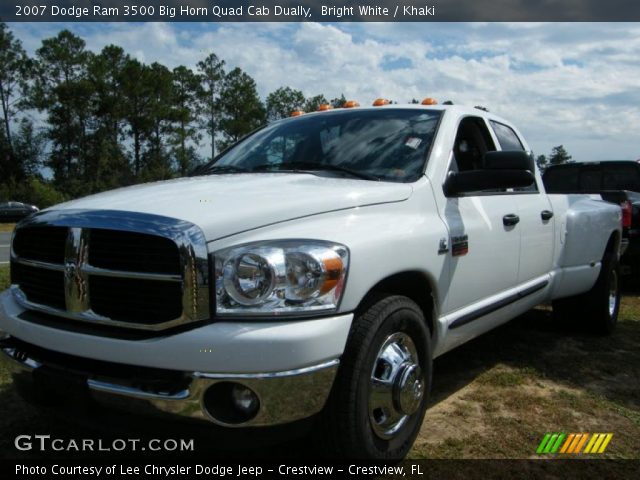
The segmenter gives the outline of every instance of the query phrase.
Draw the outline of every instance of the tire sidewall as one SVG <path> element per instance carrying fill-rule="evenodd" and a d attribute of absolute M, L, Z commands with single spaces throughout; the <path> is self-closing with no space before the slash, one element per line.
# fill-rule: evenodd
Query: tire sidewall
<path fill-rule="evenodd" d="M 599 295 L 602 307 L 601 308 L 599 324 L 593 326 L 598 330 L 604 333 L 611 333 L 616 325 L 620 307 L 621 300 L 620 283 L 620 273 L 619 264 L 616 257 L 612 255 L 607 255 L 603 260 L 601 276 L 599 280 L 600 288 Z M 615 307 L 612 315 L 609 311 L 609 297 L 611 286 L 612 276 L 612 272 L 615 272 L 617 280 L 617 291 Z"/>
<path fill-rule="evenodd" d="M 357 423 L 356 434 L 358 442 L 362 447 L 365 458 L 401 459 L 408 453 L 418 433 L 424 417 L 431 381 L 432 372 L 431 363 L 431 350 L 429 332 L 421 313 L 416 304 L 414 309 L 406 305 L 395 309 L 391 308 L 382 312 L 378 319 L 377 328 L 372 328 L 372 335 L 367 349 L 363 356 L 358 377 L 356 409 L 355 413 Z M 370 422 L 368 407 L 369 384 L 374 362 L 383 343 L 391 335 L 400 332 L 404 333 L 410 336 L 416 347 L 425 385 L 424 394 L 419 408 L 406 422 L 401 429 L 393 438 L 386 440 L 379 437 L 374 432 Z"/>

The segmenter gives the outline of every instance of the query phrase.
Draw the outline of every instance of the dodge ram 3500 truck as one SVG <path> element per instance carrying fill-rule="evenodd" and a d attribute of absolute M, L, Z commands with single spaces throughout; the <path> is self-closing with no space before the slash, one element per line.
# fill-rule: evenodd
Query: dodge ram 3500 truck
<path fill-rule="evenodd" d="M 11 242 L 11 287 L 0 296 L 1 356 L 13 367 L 15 383 L 36 389 L 79 384 L 92 403 L 118 399 L 120 403 L 209 422 L 225 429 L 276 426 L 311 418 L 319 434 L 335 451 L 352 458 L 401 458 L 408 452 L 423 422 L 434 358 L 544 302 L 589 329 L 605 333 L 614 329 L 619 308 L 618 261 L 621 232 L 621 208 L 583 195 L 547 195 L 524 139 L 511 123 L 487 112 L 459 106 L 385 106 L 320 111 L 274 122 L 252 133 L 188 178 L 128 187 L 65 203 L 39 212 L 17 225 Z"/>

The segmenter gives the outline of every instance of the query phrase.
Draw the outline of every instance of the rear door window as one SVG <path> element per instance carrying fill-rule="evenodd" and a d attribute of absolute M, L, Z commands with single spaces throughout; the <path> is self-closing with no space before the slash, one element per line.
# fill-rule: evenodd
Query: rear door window
<path fill-rule="evenodd" d="M 512 128 L 508 126 L 495 121 L 489 121 L 499 142 L 502 150 L 508 151 L 515 150 L 525 150 L 522 143 L 515 132 Z"/>

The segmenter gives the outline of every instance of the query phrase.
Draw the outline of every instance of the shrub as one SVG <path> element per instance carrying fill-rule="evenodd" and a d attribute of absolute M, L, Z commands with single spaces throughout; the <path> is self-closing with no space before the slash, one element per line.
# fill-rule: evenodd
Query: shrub
<path fill-rule="evenodd" d="M 55 204 L 63 202 L 67 200 L 66 196 L 54 188 L 52 184 L 48 182 L 34 177 L 20 182 L 10 180 L 0 185 L 0 201 L 17 201 L 35 205 L 39 208 L 45 208 Z"/>

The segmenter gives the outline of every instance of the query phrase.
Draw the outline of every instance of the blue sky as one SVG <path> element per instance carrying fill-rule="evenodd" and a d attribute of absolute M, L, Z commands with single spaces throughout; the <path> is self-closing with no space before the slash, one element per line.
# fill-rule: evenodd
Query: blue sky
<path fill-rule="evenodd" d="M 159 61 L 170 67 L 182 64 L 192 67 L 212 51 L 225 60 L 230 68 L 238 66 L 254 77 L 263 97 L 284 84 L 302 90 L 306 95 L 325 94 L 329 99 L 343 94 L 366 104 L 380 96 L 402 102 L 429 96 L 461 104 L 482 105 L 514 122 L 524 134 L 536 154 L 547 154 L 553 146 L 563 144 L 576 160 L 640 159 L 640 23 L 514 23 L 347 23 L 327 24 L 305 23 L 140 23 L 22 23 L 9 25 L 31 54 L 44 38 L 55 35 L 61 28 L 68 28 L 84 38 L 89 49 L 96 51 L 111 43 L 122 46 L 127 52 L 145 62 Z"/>

